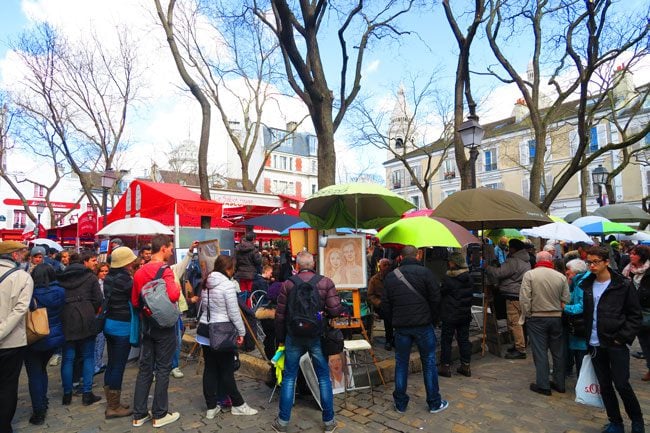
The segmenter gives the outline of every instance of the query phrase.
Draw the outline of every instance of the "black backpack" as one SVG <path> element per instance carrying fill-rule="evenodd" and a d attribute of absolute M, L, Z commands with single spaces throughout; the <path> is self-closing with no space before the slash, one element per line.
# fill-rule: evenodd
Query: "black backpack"
<path fill-rule="evenodd" d="M 313 338 L 320 337 L 323 331 L 322 308 L 322 302 L 316 285 L 323 277 L 317 274 L 308 281 L 304 281 L 297 276 L 293 275 L 289 280 L 293 282 L 294 286 L 289 294 L 287 304 L 287 330 L 292 337 Z"/>

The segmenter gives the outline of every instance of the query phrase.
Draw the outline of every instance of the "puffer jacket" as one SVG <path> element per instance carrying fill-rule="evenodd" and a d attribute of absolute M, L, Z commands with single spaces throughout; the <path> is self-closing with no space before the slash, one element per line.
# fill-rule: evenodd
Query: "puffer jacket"
<path fill-rule="evenodd" d="M 261 273 L 261 255 L 254 243 L 246 240 L 244 240 L 235 247 L 236 271 L 233 277 L 238 280 L 241 279 L 253 280 L 256 274 Z"/>
<path fill-rule="evenodd" d="M 104 281 L 104 295 L 109 297 L 106 318 L 113 320 L 125 322 L 131 322 L 131 317 L 129 303 L 131 296 L 133 284 L 133 279 L 127 270 L 123 268 L 111 268 Z"/>
<path fill-rule="evenodd" d="M 394 271 L 387 274 L 384 280 L 384 290 L 381 300 L 381 306 L 382 314 L 392 318 L 392 323 L 394 328 L 423 326 L 437 323 L 439 319 L 441 294 L 440 293 L 440 283 L 434 274 L 415 259 L 407 258 L 402 261 L 399 268 L 406 279 L 421 296 L 416 295 L 403 283 L 399 280 Z"/>
<path fill-rule="evenodd" d="M 486 271 L 488 276 L 496 280 L 500 293 L 505 297 L 511 299 L 518 299 L 521 285 L 524 274 L 531 269 L 528 251 L 524 250 L 520 250 L 510 255 L 500 267 L 487 266 Z"/>
<path fill-rule="evenodd" d="M 36 351 L 44 351 L 64 346 L 65 340 L 61 316 L 65 303 L 65 290 L 61 287 L 57 281 L 53 281 L 46 287 L 35 287 L 33 295 L 37 308 L 45 307 L 47 311 L 50 334 L 30 345 L 30 349 Z"/>
<path fill-rule="evenodd" d="M 65 304 L 62 315 L 63 329 L 66 341 L 76 341 L 95 336 L 97 332 L 95 320 L 96 314 L 102 302 L 103 298 L 96 275 L 82 264 L 74 263 L 67 267 L 59 276 L 59 283 L 65 290 Z"/>
<path fill-rule="evenodd" d="M 246 335 L 246 330 L 240 312 L 237 296 L 237 287 L 236 283 L 220 272 L 213 272 L 208 275 L 205 288 L 201 291 L 201 312 L 200 323 L 207 325 L 208 323 L 229 322 L 233 323 L 237 329 L 238 335 L 242 337 Z"/>
<path fill-rule="evenodd" d="M 610 269 L 611 282 L 600 298 L 597 308 L 597 333 L 601 347 L 617 346 L 615 340 L 622 344 L 632 344 L 632 343 L 641 327 L 642 315 L 638 294 L 631 281 Z M 593 284 L 596 278 L 596 274 L 591 274 L 583 279 L 580 285 L 584 292 L 583 302 L 584 306 L 584 317 L 587 333 L 587 343 L 592 331 L 594 311 Z"/>
<path fill-rule="evenodd" d="M 329 318 L 338 317 L 343 311 L 343 307 L 333 281 L 327 277 L 322 277 L 316 285 L 320 297 L 323 302 L 324 310 Z M 287 315 L 287 303 L 289 294 L 294 286 L 292 280 L 286 280 L 283 284 L 277 299 L 277 306 L 275 316 L 275 323 L 276 341 L 279 343 L 284 343 L 286 337 L 287 329 L 286 321 Z M 313 270 L 302 270 L 296 275 L 302 280 L 306 282 L 312 279 L 315 274 Z"/>
<path fill-rule="evenodd" d="M 448 271 L 446 275 L 442 277 L 441 292 L 442 299 L 441 302 L 441 321 L 454 324 L 463 324 L 471 321 L 471 309 L 473 298 L 473 286 L 471 277 L 467 269 Z"/>
<path fill-rule="evenodd" d="M 7 349 L 27 346 L 26 345 L 25 317 L 32 297 L 33 289 L 33 281 L 30 275 L 26 272 L 22 270 L 18 270 L 7 276 L 0 285 L 0 349 Z M 0 277 L 17 266 L 16 262 L 4 258 L 0 260 Z"/>

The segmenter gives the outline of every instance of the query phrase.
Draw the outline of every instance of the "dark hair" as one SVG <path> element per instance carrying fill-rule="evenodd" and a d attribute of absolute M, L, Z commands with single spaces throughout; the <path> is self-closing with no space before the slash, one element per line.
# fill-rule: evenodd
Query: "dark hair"
<path fill-rule="evenodd" d="M 58 252 L 59 251 L 54 248 L 48 248 L 47 253 L 49 256 L 54 255 L 56 255 Z"/>
<path fill-rule="evenodd" d="M 640 257 L 642 262 L 644 263 L 648 260 L 650 259 L 650 247 L 642 245 L 638 245 L 631 248 L 630 253 L 634 253 Z"/>
<path fill-rule="evenodd" d="M 31 275 L 34 283 L 34 287 L 48 287 L 50 282 L 56 280 L 55 272 L 53 268 L 47 264 L 43 263 L 36 266 L 32 271 Z"/>
<path fill-rule="evenodd" d="M 245 240 L 252 242 L 253 241 L 256 239 L 256 234 L 252 231 L 250 231 L 245 234 Z"/>
<path fill-rule="evenodd" d="M 76 252 L 73 252 L 69 254 L 69 264 L 77 263 L 81 263 L 81 258 L 80 254 Z"/>
<path fill-rule="evenodd" d="M 85 262 L 84 263 L 93 258 L 97 257 L 97 253 L 91 250 L 85 250 L 81 252 L 80 257 L 81 262 Z"/>
<path fill-rule="evenodd" d="M 161 249 L 162 247 L 166 247 L 167 246 L 172 242 L 170 237 L 167 235 L 161 234 L 159 234 L 154 236 L 153 235 L 151 243 L 152 253 L 154 254 L 158 253 Z"/>
<path fill-rule="evenodd" d="M 150 245 L 146 245 L 144 246 L 140 249 L 140 253 L 142 253 L 144 251 L 150 251 L 152 250 L 152 246 Z"/>
<path fill-rule="evenodd" d="M 526 244 L 522 241 L 518 239 L 514 238 L 510 239 L 508 243 L 509 249 L 514 249 L 518 251 L 523 250 L 526 248 Z"/>
<path fill-rule="evenodd" d="M 586 249 L 586 251 L 587 255 L 598 256 L 601 260 L 605 261 L 609 261 L 610 257 L 609 255 L 609 251 L 608 247 L 593 246 Z"/>
<path fill-rule="evenodd" d="M 213 272 L 219 272 L 227 276 L 226 271 L 229 269 L 234 269 L 235 261 L 233 257 L 224 255 L 219 255 L 215 261 Z"/>

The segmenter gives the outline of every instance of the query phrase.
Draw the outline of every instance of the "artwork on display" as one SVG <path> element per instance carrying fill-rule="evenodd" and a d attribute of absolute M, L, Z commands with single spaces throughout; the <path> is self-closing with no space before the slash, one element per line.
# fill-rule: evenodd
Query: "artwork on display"
<path fill-rule="evenodd" d="M 320 389 L 318 379 L 314 369 L 312 361 L 308 353 L 304 353 L 300 359 L 299 365 L 309 389 L 311 392 L 317 403 L 322 410 L 320 395 Z"/>
<path fill-rule="evenodd" d="M 343 352 L 335 355 L 330 355 L 328 361 L 333 393 L 336 394 L 341 393 L 345 391 L 345 378 L 344 369 L 347 363 L 346 361 L 349 356 L 348 352 L 344 350 Z M 347 365 L 347 377 L 348 381 L 347 386 L 348 389 L 354 388 L 354 379 L 351 365 Z"/>
<path fill-rule="evenodd" d="M 365 258 L 365 236 L 338 236 L 332 235 L 327 237 L 327 245 L 319 250 L 320 269 L 322 274 L 330 278 L 334 282 L 337 287 L 358 288 L 366 287 L 366 269 L 367 261 Z"/>
<path fill-rule="evenodd" d="M 215 261 L 217 257 L 221 254 L 220 247 L 218 238 L 213 240 L 203 241 L 199 242 L 198 255 L 200 267 L 204 278 L 213 270 Z"/>

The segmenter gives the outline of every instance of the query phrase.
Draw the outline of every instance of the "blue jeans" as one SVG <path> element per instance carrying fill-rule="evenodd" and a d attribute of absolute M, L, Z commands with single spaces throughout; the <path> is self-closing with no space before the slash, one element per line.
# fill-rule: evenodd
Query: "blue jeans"
<path fill-rule="evenodd" d="M 67 341 L 63 348 L 61 368 L 61 373 L 63 389 L 65 394 L 72 393 L 73 373 L 73 366 L 75 357 L 79 357 L 82 361 L 83 393 L 91 392 L 92 388 L 94 372 L 94 359 L 95 337 L 93 336 L 81 340 L 71 341 Z"/>
<path fill-rule="evenodd" d="M 320 338 L 307 339 L 299 338 L 293 338 L 287 334 L 285 344 L 285 366 L 280 394 L 279 415 L 279 419 L 284 423 L 288 423 L 290 419 L 294 398 L 295 385 L 299 368 L 299 362 L 302 355 L 308 352 L 311 356 L 315 372 L 318 378 L 323 422 L 330 424 L 334 419 L 333 400 L 333 394 L 329 371 L 328 363 L 322 351 Z"/>
<path fill-rule="evenodd" d="M 25 352 L 25 359 L 24 361 L 28 378 L 28 384 L 30 397 L 32 404 L 32 410 L 36 413 L 42 413 L 46 411 L 48 407 L 48 400 L 47 396 L 48 384 L 47 364 L 55 349 L 40 351 L 33 350 L 28 346 Z"/>
<path fill-rule="evenodd" d="M 395 388 L 393 395 L 396 408 L 400 411 L 405 411 L 409 401 L 409 397 L 407 393 L 408 370 L 411 348 L 414 341 L 419 350 L 426 393 L 426 399 L 429 409 L 437 409 L 441 403 L 441 396 L 439 392 L 438 375 L 436 365 L 436 338 L 432 324 L 424 326 L 395 328 Z"/>
<path fill-rule="evenodd" d="M 129 340 L 129 336 L 116 336 L 108 334 L 105 334 L 107 345 L 107 350 L 108 358 L 104 378 L 104 385 L 109 387 L 112 390 L 121 390 L 121 389 L 125 368 L 131 348 Z"/>
<path fill-rule="evenodd" d="M 95 372 L 99 372 L 104 365 L 103 362 L 103 357 L 105 345 L 105 337 L 103 332 L 100 332 L 96 337 L 95 341 L 94 360 L 95 368 L 94 366 Z"/>
<path fill-rule="evenodd" d="M 180 356 L 182 341 L 182 328 L 183 326 L 182 321 L 179 316 L 179 320 L 176 327 L 177 331 L 177 336 L 176 343 L 177 341 L 176 350 L 172 359 L 172 369 L 179 367 Z"/>

